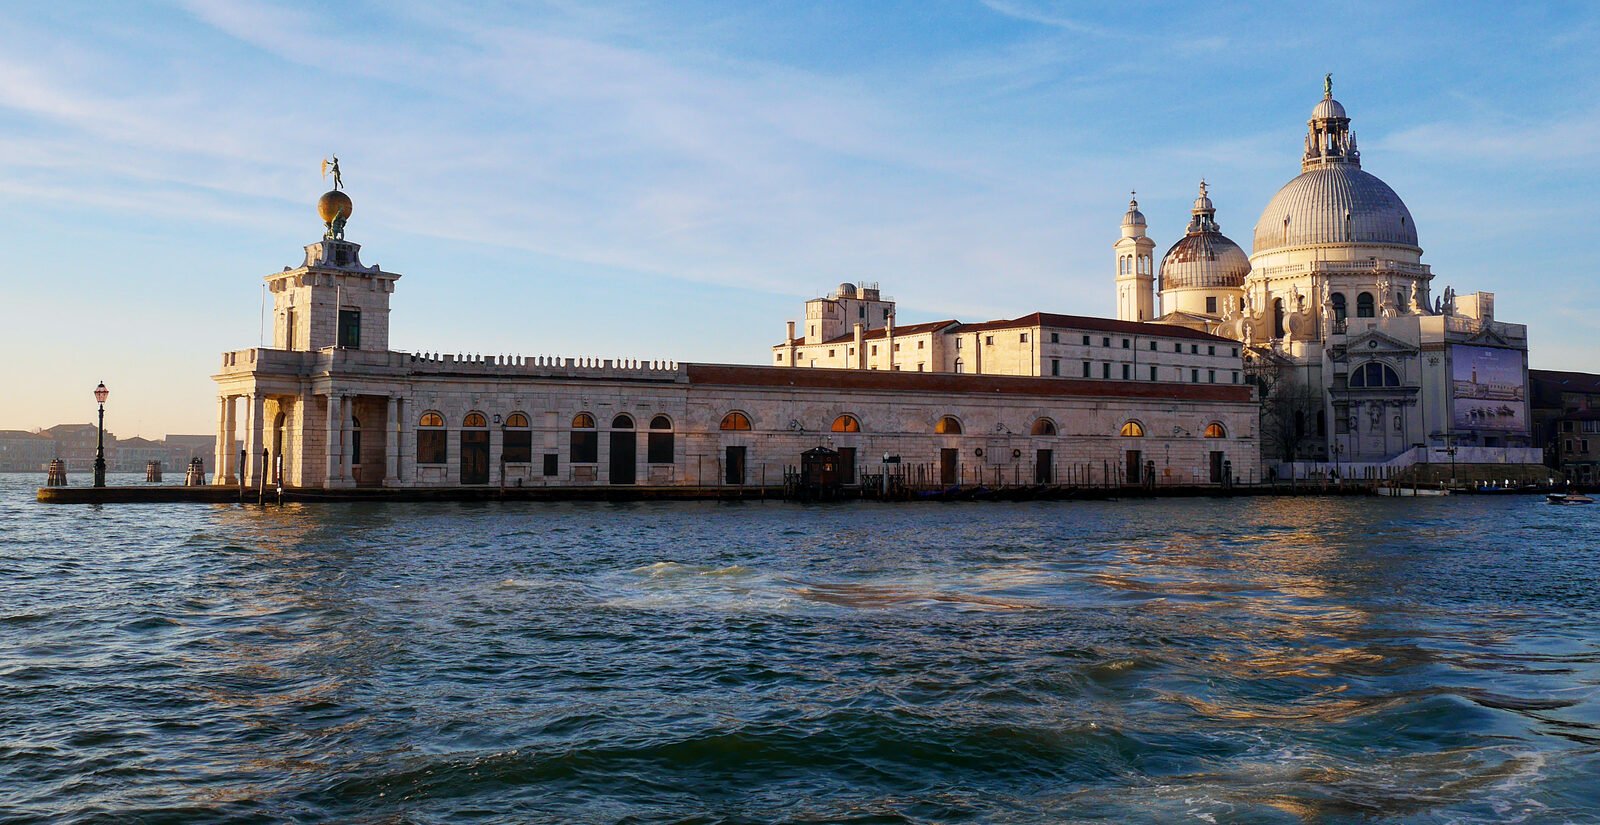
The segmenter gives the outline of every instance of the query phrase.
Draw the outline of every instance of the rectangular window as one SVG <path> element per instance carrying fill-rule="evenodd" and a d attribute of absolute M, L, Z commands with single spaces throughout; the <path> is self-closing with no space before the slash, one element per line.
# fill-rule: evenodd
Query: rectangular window
<path fill-rule="evenodd" d="M 1158 345 L 1157 341 L 1149 341 L 1149 351 L 1157 351 Z"/>
<path fill-rule="evenodd" d="M 901 344 L 897 342 L 893 346 L 893 351 L 898 353 L 901 349 Z"/>
<path fill-rule="evenodd" d="M 573 431 L 570 435 L 570 462 L 576 464 L 590 464 L 598 462 L 598 433 L 591 430 L 585 431 Z"/>
<path fill-rule="evenodd" d="M 1149 366 L 1149 381 L 1158 381 L 1157 366 Z"/>
<path fill-rule="evenodd" d="M 1131 380 L 1132 376 L 1131 373 L 1132 367 L 1128 364 L 1122 364 L 1122 380 Z"/>
<path fill-rule="evenodd" d="M 361 313 L 359 309 L 345 309 L 341 308 L 338 317 L 338 346 L 345 348 L 360 348 L 360 321 Z"/>
<path fill-rule="evenodd" d="M 1239 384 L 1239 371 L 1232 371 L 1232 384 Z"/>
<path fill-rule="evenodd" d="M 855 348 L 852 346 L 847 349 L 847 355 L 854 356 L 856 352 Z"/>
<path fill-rule="evenodd" d="M 531 463 L 532 432 L 528 430 L 505 430 L 504 437 L 502 459 L 507 463 Z"/>
<path fill-rule="evenodd" d="M 963 349 L 963 339 L 958 336 L 955 340 L 955 349 L 959 351 Z"/>
<path fill-rule="evenodd" d="M 1174 349 L 1172 350 L 1176 353 L 1182 353 L 1182 344 L 1177 342 L 1173 344 Z"/>
<path fill-rule="evenodd" d="M 1051 334 L 1051 343 L 1055 344 L 1060 342 L 1059 333 L 1053 332 Z"/>
<path fill-rule="evenodd" d="M 924 368 L 925 364 L 922 362 L 917 363 L 917 372 L 921 372 L 925 371 Z"/>
<path fill-rule="evenodd" d="M 1127 338 L 1123 338 L 1121 343 L 1123 349 L 1127 349 L 1131 348 L 1131 340 Z"/>
<path fill-rule="evenodd" d="M 1082 345 L 1087 346 L 1091 345 L 1091 337 L 1088 335 L 1082 335 Z"/>
<path fill-rule="evenodd" d="M 292 307 L 286 311 L 285 324 L 285 336 L 284 349 L 289 350 L 296 349 L 296 329 L 297 313 Z"/>
<path fill-rule="evenodd" d="M 872 345 L 870 349 L 870 354 L 874 356 L 878 355 L 878 345 Z"/>
<path fill-rule="evenodd" d="M 1214 296 L 1207 296 L 1206 301 L 1206 313 L 1214 316 L 1217 312 L 1217 298 Z"/>
<path fill-rule="evenodd" d="M 917 349 L 922 350 L 920 349 L 925 349 L 925 340 L 917 340 Z"/>
<path fill-rule="evenodd" d="M 1111 340 L 1109 336 L 1105 337 L 1102 337 L 1102 346 L 1107 347 L 1111 347 Z"/>
<path fill-rule="evenodd" d="M 1051 359 L 1051 376 L 1060 376 L 1060 359 Z"/>
<path fill-rule="evenodd" d="M 558 471 L 559 459 L 557 454 L 553 453 L 548 453 L 543 455 L 543 475 L 547 477 L 553 477 L 558 475 Z"/>
<path fill-rule="evenodd" d="M 418 464 L 443 464 L 447 462 L 446 452 L 447 432 L 442 429 L 429 429 L 417 431 L 417 455 L 416 460 Z"/>
<path fill-rule="evenodd" d="M 985 337 L 985 341 L 986 345 L 993 345 L 994 341 L 992 334 Z"/>
<path fill-rule="evenodd" d="M 1191 344 L 1190 347 L 1191 347 L 1190 352 L 1192 354 L 1198 354 L 1198 344 Z"/>
<path fill-rule="evenodd" d="M 647 462 L 653 464 L 670 464 L 674 462 L 674 432 L 650 432 L 647 437 Z"/>
<path fill-rule="evenodd" d="M 1191 383 L 1199 383 L 1199 373 L 1198 369 L 1191 369 Z"/>
<path fill-rule="evenodd" d="M 1216 383 L 1216 370 L 1208 370 L 1208 383 Z"/>
<path fill-rule="evenodd" d="M 831 358 L 835 357 L 836 353 L 835 349 L 830 349 L 826 352 L 828 352 L 828 357 Z"/>
<path fill-rule="evenodd" d="M 784 357 L 782 353 L 778 353 L 777 355 L 776 353 L 776 360 L 780 362 L 783 361 Z"/>
<path fill-rule="evenodd" d="M 1238 357 L 1239 352 L 1237 347 L 1232 347 L 1230 353 L 1232 357 Z"/>
<path fill-rule="evenodd" d="M 1108 379 L 1111 377 L 1111 363 L 1102 363 L 1102 379 Z"/>
<path fill-rule="evenodd" d="M 1208 355 L 1215 356 L 1216 353 L 1214 345 L 1208 345 Z"/>
<path fill-rule="evenodd" d="M 1019 337 L 1019 343 L 1028 343 L 1028 333 L 1021 333 Z"/>
<path fill-rule="evenodd" d="M 1082 364 L 1082 377 L 1087 378 L 1091 377 L 1091 362 L 1085 360 Z"/>

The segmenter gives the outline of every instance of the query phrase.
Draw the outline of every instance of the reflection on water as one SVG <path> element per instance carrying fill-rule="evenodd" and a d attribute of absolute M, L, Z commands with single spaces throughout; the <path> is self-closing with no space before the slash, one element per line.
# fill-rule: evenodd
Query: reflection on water
<path fill-rule="evenodd" d="M 1598 516 L 1518 498 L 1379 501 L 1299 499 L 891 506 L 512 504 L 44 507 L 31 502 L 32 478 L 0 476 L 0 691 L 0 819 L 415 822 L 822 821 L 1564 822 L 1600 819 L 1600 620 Z"/>

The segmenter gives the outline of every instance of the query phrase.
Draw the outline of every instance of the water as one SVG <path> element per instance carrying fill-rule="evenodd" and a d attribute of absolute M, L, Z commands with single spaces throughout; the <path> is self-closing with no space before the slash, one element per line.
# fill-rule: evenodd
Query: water
<path fill-rule="evenodd" d="M 44 506 L 30 500 L 38 476 L 0 477 L 0 820 L 79 822 L 1262 822 L 1600 822 L 1600 538 L 1600 508 L 1553 508 L 1535 498 L 1186 500 L 1077 503 L 793 506 L 784 504 L 347 504 L 250 508 L 194 505 Z"/>

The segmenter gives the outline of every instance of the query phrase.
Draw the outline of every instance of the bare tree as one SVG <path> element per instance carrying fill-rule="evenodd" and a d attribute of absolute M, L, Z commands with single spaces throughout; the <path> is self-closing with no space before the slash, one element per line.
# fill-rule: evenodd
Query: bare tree
<path fill-rule="evenodd" d="M 1318 424 L 1323 409 L 1321 389 L 1294 380 L 1293 366 L 1273 363 L 1259 357 L 1247 361 L 1247 380 L 1257 387 L 1260 404 L 1260 430 L 1263 456 L 1273 456 L 1282 461 L 1291 461 L 1304 457 L 1304 447 L 1317 441 L 1319 437 Z"/>

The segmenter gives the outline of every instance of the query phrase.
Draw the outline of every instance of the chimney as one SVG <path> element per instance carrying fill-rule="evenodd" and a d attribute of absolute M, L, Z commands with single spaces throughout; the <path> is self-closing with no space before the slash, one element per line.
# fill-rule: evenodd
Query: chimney
<path fill-rule="evenodd" d="M 866 363 L 866 353 L 864 343 L 864 335 L 865 325 L 858 321 L 853 326 L 854 359 L 850 365 L 851 369 L 863 369 Z"/>

